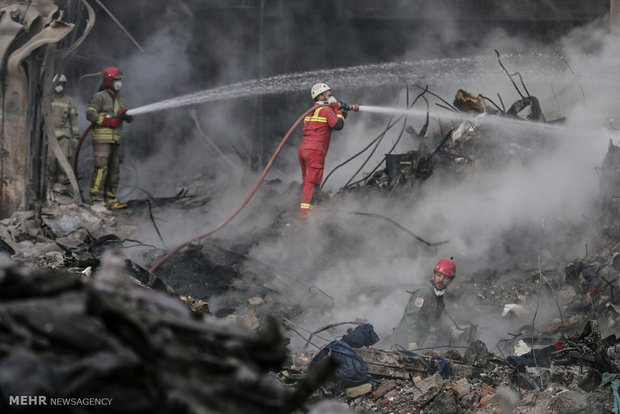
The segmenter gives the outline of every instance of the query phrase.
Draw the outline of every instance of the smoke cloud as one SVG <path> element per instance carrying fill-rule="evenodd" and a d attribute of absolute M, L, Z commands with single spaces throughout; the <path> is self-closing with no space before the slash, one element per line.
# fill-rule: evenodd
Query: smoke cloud
<path fill-rule="evenodd" d="M 189 106 L 173 106 L 139 115 L 126 132 L 126 154 L 121 183 L 126 198 L 144 198 L 145 191 L 157 197 L 171 196 L 184 189 L 210 200 L 197 208 L 186 206 L 158 212 L 167 244 L 175 245 L 209 229 L 223 220 L 251 189 L 272 151 L 297 117 L 312 104 L 308 92 L 311 84 L 321 81 L 331 84 L 335 96 L 348 102 L 402 109 L 427 87 L 450 103 L 458 88 L 482 94 L 507 107 L 521 97 L 498 62 L 495 49 L 510 73 L 519 72 L 530 94 L 538 97 L 547 120 L 566 117 L 566 123 L 552 128 L 525 128 L 511 121 L 482 124 L 488 143 L 500 151 L 502 162 L 482 168 L 458 181 L 447 180 L 436 174 L 420 185 L 388 193 L 363 191 L 336 194 L 349 179 L 358 180 L 380 163 L 387 152 L 402 153 L 425 146 L 431 149 L 436 141 L 407 134 L 402 120 L 389 131 L 365 166 L 366 153 L 334 172 L 323 189 L 336 197 L 316 209 L 310 223 L 297 223 L 295 217 L 301 190 L 297 152 L 302 130 L 295 132 L 267 177 L 278 182 L 261 189 L 239 217 L 212 240 L 224 243 L 244 234 L 271 229 L 282 235 L 274 240 L 260 240 L 247 252 L 253 260 L 272 266 L 257 277 L 280 295 L 280 302 L 313 310 L 312 317 L 295 321 L 310 331 L 337 321 L 369 321 L 383 338 L 389 335 L 401 316 L 411 291 L 425 283 L 440 257 L 455 257 L 458 277 L 448 290 L 457 294 L 473 284 L 484 284 L 494 272 L 537 270 L 540 256 L 543 268 L 581 255 L 591 236 L 585 229 L 596 217 L 598 178 L 595 169 L 601 164 L 609 139 L 618 135 L 606 128 L 609 118 L 620 119 L 616 109 L 619 35 L 602 20 L 573 30 L 555 42 L 494 27 L 487 30 L 458 22 L 455 10 L 441 9 L 441 20 L 400 31 L 389 53 L 344 33 L 361 34 L 364 22 L 354 21 L 350 27 L 338 27 L 335 18 L 313 18 L 303 30 L 295 30 L 310 5 L 300 1 L 264 15 L 262 38 L 256 39 L 262 22 L 255 16 L 237 11 L 193 11 L 182 2 L 172 7 L 167 1 L 163 14 L 143 10 L 153 24 L 138 35 L 145 53 L 127 48 L 114 59 L 126 74 L 124 92 L 133 108 L 194 94 L 199 98 Z M 349 114 L 344 130 L 333 133 L 324 176 L 380 135 L 394 116 L 361 112 Z M 460 316 L 487 328 L 482 338 L 495 342 L 510 329 L 497 307 L 492 315 L 482 315 L 467 307 L 476 301 L 469 297 L 460 297 Z M 447 126 L 440 100 L 426 93 L 431 119 L 428 136 Z M 388 217 L 429 242 L 450 241 L 430 248 L 381 218 L 356 215 L 351 212 L 375 213 Z M 144 221 L 142 238 L 146 242 L 159 243 L 150 223 Z M 386 20 L 383 28 L 372 30 L 388 38 L 400 23 Z M 274 213 L 288 206 L 283 222 L 292 224 L 274 230 Z M 419 131 L 425 119 L 411 114 L 405 124 Z M 541 310 L 541 322 L 557 317 L 552 306 Z M 224 306 L 231 295 L 209 299 L 211 307 Z M 284 48 L 276 48 L 277 33 L 288 33 Z M 344 37 L 347 46 L 339 57 L 337 47 Z M 426 112 L 427 106 L 421 98 L 414 108 Z M 249 261 L 244 270 L 257 271 L 256 262 Z M 197 129 L 189 110 L 193 110 L 202 131 Z M 235 170 L 222 154 L 238 166 Z"/>

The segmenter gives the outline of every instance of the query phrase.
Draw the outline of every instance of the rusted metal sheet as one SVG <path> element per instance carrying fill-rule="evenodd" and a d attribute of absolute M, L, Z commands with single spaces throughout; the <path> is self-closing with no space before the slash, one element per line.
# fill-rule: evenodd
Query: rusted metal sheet
<path fill-rule="evenodd" d="M 342 0 L 341 11 L 344 17 L 355 19 L 406 19 L 416 20 L 420 19 L 429 20 L 491 20 L 522 21 L 587 21 L 603 16 L 609 12 L 610 0 L 591 0 L 587 1 L 579 0 Z"/>

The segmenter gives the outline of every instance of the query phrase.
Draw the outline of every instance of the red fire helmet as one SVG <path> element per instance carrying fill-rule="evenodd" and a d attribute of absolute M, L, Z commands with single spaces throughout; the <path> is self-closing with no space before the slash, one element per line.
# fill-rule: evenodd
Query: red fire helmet
<path fill-rule="evenodd" d="M 113 87 L 114 81 L 115 80 L 120 79 L 124 76 L 122 72 L 116 67 L 111 66 L 104 69 L 102 76 L 102 85 L 105 86 L 109 87 Z"/>
<path fill-rule="evenodd" d="M 456 270 L 456 266 L 454 261 L 450 258 L 442 258 L 437 264 L 434 268 L 434 271 L 441 273 L 451 278 L 455 277 Z"/>

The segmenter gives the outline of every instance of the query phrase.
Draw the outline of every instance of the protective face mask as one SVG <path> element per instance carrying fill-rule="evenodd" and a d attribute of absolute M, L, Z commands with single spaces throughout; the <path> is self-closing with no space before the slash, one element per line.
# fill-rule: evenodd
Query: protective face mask
<path fill-rule="evenodd" d="M 119 91 L 122 87 L 122 81 L 118 80 L 113 82 L 113 88 L 117 91 Z"/>
<path fill-rule="evenodd" d="M 439 297 L 439 296 L 443 296 L 445 294 L 446 290 L 447 289 L 444 289 L 440 290 L 434 287 L 434 291 L 435 295 Z"/>
<path fill-rule="evenodd" d="M 53 89 L 57 92 L 55 93 L 59 93 L 59 94 L 63 92 L 64 88 L 62 85 L 58 85 Z"/>

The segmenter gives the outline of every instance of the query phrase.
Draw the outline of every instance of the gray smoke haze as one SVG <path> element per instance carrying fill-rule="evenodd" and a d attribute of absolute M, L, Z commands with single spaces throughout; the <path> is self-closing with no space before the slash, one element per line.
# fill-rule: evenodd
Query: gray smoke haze
<path fill-rule="evenodd" d="M 458 88 L 487 96 L 499 103 L 499 93 L 507 107 L 520 97 L 498 63 L 494 50 L 498 50 L 506 67 L 521 74 L 530 93 L 538 97 L 547 120 L 566 116 L 566 126 L 532 132 L 512 123 L 485 126 L 514 156 L 511 162 L 492 169 L 484 169 L 459 182 L 447 182 L 434 176 L 405 198 L 350 194 L 340 200 L 335 211 L 328 204 L 316 210 L 310 227 L 294 228 L 274 243 L 257 243 L 249 256 L 280 270 L 282 277 L 264 281 L 282 292 L 282 302 L 315 308 L 312 320 L 296 321 L 310 331 L 333 322 L 360 320 L 371 322 L 382 338 L 389 334 L 400 318 L 411 291 L 424 283 L 439 258 L 453 255 L 457 264 L 457 278 L 448 290 L 454 291 L 493 269 L 536 269 L 539 251 L 545 266 L 582 255 L 590 235 L 572 239 L 569 231 L 595 218 L 598 178 L 595 169 L 601 164 L 609 138 L 618 139 L 617 134 L 605 128 L 610 118 L 620 119 L 617 107 L 620 44 L 617 31 L 610 32 L 603 20 L 578 29 L 551 45 L 496 29 L 470 42 L 447 8 L 432 11 L 441 14 L 441 24 L 430 25 L 428 33 L 408 33 L 410 45 L 387 61 L 378 61 L 363 43 L 350 43 L 348 53 L 356 55 L 355 65 L 329 58 L 329 45 L 312 46 L 312 28 L 287 41 L 290 48 L 304 47 L 305 59 L 287 61 L 273 48 L 264 56 L 265 68 L 260 80 L 255 64 L 257 49 L 251 38 L 256 22 L 231 20 L 225 37 L 183 7 L 163 7 L 164 13 L 140 39 L 145 53 L 129 50 L 112 60 L 127 74 L 123 91 L 133 108 L 190 95 L 192 106 L 163 105 L 163 109 L 139 115 L 127 129 L 126 158 L 120 183 L 127 198 L 143 198 L 142 189 L 156 196 L 172 196 L 182 187 L 211 198 L 202 208 L 156 211 L 167 245 L 172 246 L 209 230 L 230 214 L 253 186 L 260 172 L 251 171 L 248 164 L 261 134 L 258 122 L 261 96 L 267 124 L 264 129 L 265 152 L 270 154 L 292 123 L 312 104 L 308 91 L 314 82 L 325 81 L 333 87 L 335 96 L 350 103 L 405 108 L 405 84 L 425 86 L 451 103 Z M 236 220 L 217 234 L 213 241 L 225 240 L 256 229 L 269 228 L 273 213 L 284 203 L 290 204 L 294 218 L 301 192 L 297 148 L 301 140 L 301 128 L 292 136 L 267 178 L 282 180 L 279 197 L 268 198 L 263 187 Z M 344 130 L 334 133 L 324 175 L 366 145 L 384 129 L 390 116 L 362 112 L 349 114 Z M 499 309 L 494 315 L 460 315 L 488 328 L 482 337 L 491 344 L 508 331 Z M 435 249 L 426 247 L 384 221 L 350 213 L 357 211 L 384 214 L 430 242 L 449 241 Z M 393 146 L 403 126 L 400 122 L 388 133 L 358 178 L 373 169 Z M 332 175 L 323 190 L 336 193 L 361 165 L 366 153 Z M 438 131 L 442 110 L 437 99 L 428 96 L 432 121 L 428 131 Z M 405 133 L 393 152 L 400 153 L 419 148 L 420 140 Z M 527 150 L 532 133 L 549 141 L 548 149 L 537 154 Z M 144 243 L 160 243 L 149 222 L 139 224 Z M 233 170 L 205 140 L 205 136 L 241 168 Z M 552 307 L 541 310 L 540 321 L 548 321 L 557 316 Z M 424 120 L 411 115 L 406 123 L 418 131 Z M 188 112 L 194 110 L 205 135 L 197 131 Z M 212 307 L 224 306 L 227 296 L 208 299 Z M 356 243 L 338 245 L 338 234 Z M 210 60 L 204 73 L 195 64 Z M 410 101 L 421 91 L 410 87 Z M 281 29 L 270 20 L 272 35 Z M 199 32 L 209 42 L 196 43 Z M 422 100 L 414 108 L 426 110 Z M 276 41 L 267 34 L 265 42 Z"/>
<path fill-rule="evenodd" d="M 586 233 L 577 237 L 570 230 L 586 224 L 597 217 L 598 177 L 595 170 L 601 164 L 609 139 L 619 135 L 604 127 L 617 110 L 612 104 L 617 92 L 612 82 L 619 65 L 600 65 L 617 55 L 617 33 L 603 34 L 605 30 L 593 25 L 592 30 L 600 46 L 597 53 L 586 55 L 578 43 L 572 41 L 563 50 L 564 56 L 575 72 L 573 77 L 561 59 L 550 54 L 503 59 L 505 65 L 521 73 L 530 92 L 539 98 L 548 118 L 567 116 L 566 127 L 541 129 L 539 133 L 547 139 L 552 150 L 530 155 L 526 165 L 516 162 L 478 173 L 459 183 L 444 183 L 431 179 L 420 190 L 411 204 L 359 196 L 338 205 L 338 210 L 374 212 L 388 216 L 430 241 L 451 240 L 433 252 L 416 246 L 409 236 L 381 223 L 364 218 L 318 211 L 312 228 L 294 243 L 282 241 L 273 246 L 260 245 L 252 253 L 263 262 L 280 263 L 277 267 L 300 269 L 306 284 L 317 286 L 333 298 L 335 305 L 313 319 L 299 322 L 310 331 L 334 322 L 361 320 L 371 322 L 381 337 L 388 335 L 399 320 L 409 296 L 406 292 L 422 285 L 430 276 L 432 267 L 441 256 L 455 256 L 459 276 L 450 290 L 459 291 L 459 283 L 473 283 L 476 279 L 470 276 L 488 269 L 537 269 L 538 253 L 542 255 L 542 268 L 582 256 L 593 235 Z M 500 93 L 508 106 L 519 97 L 495 60 L 491 58 L 479 62 L 459 79 L 446 77 L 438 84 L 429 83 L 433 90 L 450 101 L 457 89 L 462 88 L 489 96 Z M 371 115 L 351 113 L 344 130 L 334 134 L 326 172 L 356 152 L 385 127 Z M 492 136 L 516 154 L 528 154 L 526 135 L 534 133 L 508 122 L 493 129 Z M 482 337 L 491 345 L 510 331 L 510 322 L 504 321 L 499 308 L 494 315 L 458 315 L 484 326 Z M 335 192 L 358 167 L 361 160 L 345 167 L 332 177 L 327 189 Z M 542 298 L 537 323 L 547 323 L 558 316 L 552 298 Z M 393 145 L 398 133 L 393 131 L 364 170 L 369 171 Z M 359 242 L 353 246 L 332 246 L 328 236 L 340 230 Z M 503 37 L 498 50 L 515 49 L 520 40 Z M 418 147 L 406 136 L 395 150 L 403 152 Z M 367 93 L 360 103 L 394 106 L 393 102 L 379 101 Z M 585 105 L 578 86 L 579 81 L 587 91 Z M 410 123 L 418 129 L 423 121 L 412 119 Z M 464 60 L 453 59 L 451 63 L 457 65 Z M 431 72 L 429 79 L 443 75 Z M 562 96 L 553 95 L 557 89 L 562 90 Z M 347 93 L 336 89 L 337 97 Z M 578 37 L 590 42 L 582 32 Z"/>

